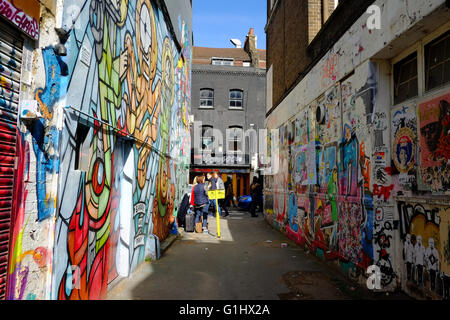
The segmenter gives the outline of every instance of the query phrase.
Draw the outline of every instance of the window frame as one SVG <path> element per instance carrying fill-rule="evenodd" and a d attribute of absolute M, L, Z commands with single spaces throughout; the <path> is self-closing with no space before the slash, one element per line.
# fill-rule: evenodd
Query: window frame
<path fill-rule="evenodd" d="M 427 57 L 427 47 L 440 38 L 446 35 L 448 40 L 449 38 L 450 40 L 450 30 L 446 30 L 448 31 L 440 32 L 439 34 L 423 44 L 423 48 L 424 70 L 424 92 L 428 93 L 429 92 L 434 90 L 438 90 L 450 84 L 450 81 L 445 82 L 438 85 L 432 88 L 429 88 L 429 70 L 427 70 L 428 60 L 432 57 Z M 444 70 L 442 72 L 443 75 L 445 72 L 445 65 L 446 63 L 450 63 L 450 57 L 448 57 L 446 61 L 439 63 L 443 66 Z M 440 41 L 444 41 L 442 38 Z"/>
<path fill-rule="evenodd" d="M 419 60 L 421 59 L 419 51 L 416 47 L 415 49 L 401 57 L 397 61 L 392 63 L 393 88 L 393 100 L 392 100 L 394 105 L 398 105 L 406 102 L 416 98 L 420 96 L 420 90 L 419 86 L 421 69 L 420 71 L 419 66 Z M 404 60 L 409 59 L 405 64 L 411 62 L 412 57 L 415 53 L 416 67 L 416 73 L 415 80 L 416 78 L 417 84 L 417 91 L 415 95 L 407 98 L 403 100 L 396 101 L 396 89 L 397 91 L 396 73 L 395 73 L 397 65 Z M 401 85 L 409 82 L 410 83 L 414 78 L 410 78 L 405 82 L 401 82 L 399 81 L 398 85 L 400 88 Z"/>
<path fill-rule="evenodd" d="M 202 125 L 201 128 L 201 150 L 205 151 L 209 151 L 209 149 L 207 145 L 206 146 L 204 142 L 205 140 L 205 134 L 208 130 L 212 130 L 215 128 L 211 125 Z M 210 146 L 214 141 L 214 137 L 212 136 L 211 136 L 211 142 Z"/>
<path fill-rule="evenodd" d="M 399 106 L 417 102 L 431 97 L 445 89 L 449 84 L 445 84 L 442 86 L 431 89 L 427 91 L 425 89 L 425 46 L 441 36 L 450 29 L 450 22 L 448 22 L 412 45 L 390 60 L 391 73 L 390 78 L 391 83 L 390 87 L 391 99 L 391 109 L 395 108 Z M 394 65 L 414 52 L 415 51 L 417 52 L 418 88 L 418 94 L 417 96 L 396 104 L 394 97 L 395 91 Z"/>
<path fill-rule="evenodd" d="M 243 153 L 242 146 L 243 141 L 244 137 L 244 130 L 243 126 L 237 125 L 232 125 L 227 128 L 227 137 L 226 135 L 227 145 L 227 153 L 229 152 L 233 154 L 236 154 Z M 233 139 L 229 139 L 230 136 L 228 134 L 232 129 L 239 129 L 241 133 L 240 138 L 239 136 L 235 134 L 235 131 L 233 131 Z M 233 144 L 233 149 L 229 148 L 229 147 L 232 142 Z M 239 146 L 239 142 L 240 144 L 240 149 Z"/>
<path fill-rule="evenodd" d="M 215 90 L 211 88 L 201 88 L 200 91 L 199 105 L 199 109 L 214 109 L 215 97 Z M 202 92 L 203 92 L 206 91 L 212 92 L 212 98 L 202 98 Z M 212 101 L 212 105 L 211 106 L 205 105 L 207 106 L 203 106 L 201 105 L 202 101 Z"/>
<path fill-rule="evenodd" d="M 231 110 L 243 110 L 244 108 L 244 90 L 235 88 L 236 89 L 230 89 L 229 92 L 229 103 L 228 103 L 230 111 Z M 232 99 L 231 94 L 232 96 L 232 92 L 237 92 L 241 93 L 241 98 L 239 99 L 235 99 L 237 98 Z M 231 104 L 232 100 L 233 102 L 237 102 L 239 101 L 241 102 L 241 106 L 232 106 Z"/>

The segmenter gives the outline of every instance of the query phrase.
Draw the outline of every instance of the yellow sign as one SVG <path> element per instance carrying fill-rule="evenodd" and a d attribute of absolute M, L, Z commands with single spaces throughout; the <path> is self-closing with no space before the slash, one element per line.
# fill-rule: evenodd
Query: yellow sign
<path fill-rule="evenodd" d="M 222 190 L 211 190 L 208 192 L 208 196 L 210 200 L 223 199 L 225 199 L 225 190 L 223 189 L 224 190 L 220 189 Z"/>
<path fill-rule="evenodd" d="M 220 226 L 220 222 L 219 207 L 218 200 L 221 199 L 225 199 L 225 191 L 224 189 L 221 189 L 217 190 L 212 190 L 208 191 L 208 196 L 210 200 L 216 200 L 215 203 L 216 211 L 217 231 L 217 237 L 219 238 L 221 237 Z"/>

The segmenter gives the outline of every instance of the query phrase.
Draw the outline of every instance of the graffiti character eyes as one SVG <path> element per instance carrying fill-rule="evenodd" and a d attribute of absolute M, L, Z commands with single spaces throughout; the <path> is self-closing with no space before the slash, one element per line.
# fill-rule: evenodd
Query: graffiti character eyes
<path fill-rule="evenodd" d="M 149 54 L 149 50 L 152 44 L 151 27 L 151 19 L 150 14 L 148 8 L 144 3 L 141 8 L 140 17 L 140 27 L 141 33 L 140 31 L 141 42 L 142 48 L 145 54 Z"/>

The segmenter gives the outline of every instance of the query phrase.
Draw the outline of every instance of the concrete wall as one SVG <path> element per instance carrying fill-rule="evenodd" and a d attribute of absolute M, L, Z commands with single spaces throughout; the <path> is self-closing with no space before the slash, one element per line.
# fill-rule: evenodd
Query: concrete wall
<path fill-rule="evenodd" d="M 320 257 L 333 261 L 350 277 L 366 285 L 368 276 L 365 271 L 373 264 L 381 269 L 380 290 L 400 288 L 417 298 L 449 299 L 450 261 L 448 253 L 449 209 L 448 161 L 450 154 L 445 151 L 438 154 L 430 152 L 420 128 L 431 122 L 440 122 L 442 127 L 446 126 L 446 116 L 439 117 L 439 101 L 449 101 L 450 85 L 427 92 L 421 87 L 418 97 L 396 106 L 392 103 L 393 89 L 392 66 L 402 55 L 416 49 L 422 62 L 424 44 L 449 29 L 449 10 L 445 8 L 445 1 L 408 1 L 408 4 L 381 0 L 374 3 L 381 8 L 381 30 L 369 30 L 367 26 L 368 15 L 362 15 L 267 118 L 266 127 L 270 129 L 280 129 L 280 167 L 277 175 L 266 177 L 265 196 L 265 216 L 267 221 L 298 243 Z M 407 255 L 414 252 L 415 278 L 408 280 Z M 444 127 L 437 150 L 444 150 L 448 132 Z M 410 151 L 405 158 L 398 157 L 402 147 L 408 147 Z M 317 107 L 324 113 L 323 121 L 316 121 Z M 423 265 L 427 277 L 418 282 Z M 423 83 L 423 68 L 419 67 L 419 82 Z"/>
<path fill-rule="evenodd" d="M 33 60 L 32 81 L 23 87 L 23 98 L 37 100 L 42 117 L 28 125 L 21 121 L 21 166 L 17 176 L 21 179 L 19 208 L 14 227 L 10 268 L 9 299 L 100 299 L 106 296 L 108 285 L 121 277 L 126 277 L 144 260 L 148 235 L 156 234 L 162 242 L 169 234 L 171 223 L 175 220 L 178 206 L 188 183 L 188 165 L 190 161 L 190 138 L 189 129 L 192 40 L 187 25 L 182 23 L 183 15 L 189 22 L 192 14 L 191 10 L 178 12 L 181 38 L 177 46 L 162 9 L 150 0 L 117 1 L 111 4 L 101 1 L 86 1 L 56 0 L 48 7 L 41 5 L 41 30 L 39 42 L 29 44 Z M 54 27 L 62 28 L 69 32 L 66 57 L 57 56 L 51 45 L 59 42 Z M 140 29 L 140 17 L 147 17 L 145 30 Z"/>

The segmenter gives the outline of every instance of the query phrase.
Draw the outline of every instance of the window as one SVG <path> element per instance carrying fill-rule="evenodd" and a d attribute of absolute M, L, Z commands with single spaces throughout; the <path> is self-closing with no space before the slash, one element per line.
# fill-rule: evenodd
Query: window
<path fill-rule="evenodd" d="M 394 104 L 398 104 L 409 99 L 418 96 L 418 84 L 417 61 L 417 53 L 415 52 L 404 59 L 395 64 L 394 65 Z"/>
<path fill-rule="evenodd" d="M 234 64 L 234 59 L 232 58 L 212 58 L 212 62 L 211 60 L 212 65 L 220 65 L 233 66 Z"/>
<path fill-rule="evenodd" d="M 202 149 L 205 150 L 209 150 L 212 146 L 214 140 L 213 139 L 213 127 L 208 125 L 203 125 L 202 128 Z"/>
<path fill-rule="evenodd" d="M 234 89 L 235 90 L 230 90 L 230 108 L 241 109 L 243 108 L 243 92 L 242 90 Z"/>
<path fill-rule="evenodd" d="M 230 126 L 227 130 L 228 151 L 236 152 L 240 151 L 240 147 L 242 143 L 243 137 L 243 127 L 239 126 Z"/>
<path fill-rule="evenodd" d="M 430 43 L 425 46 L 425 90 L 428 91 L 435 88 L 442 86 L 450 81 L 450 31 L 448 31 Z"/>
<path fill-rule="evenodd" d="M 214 104 L 214 90 L 210 89 L 201 89 L 200 92 L 200 108 L 213 108 Z"/>

